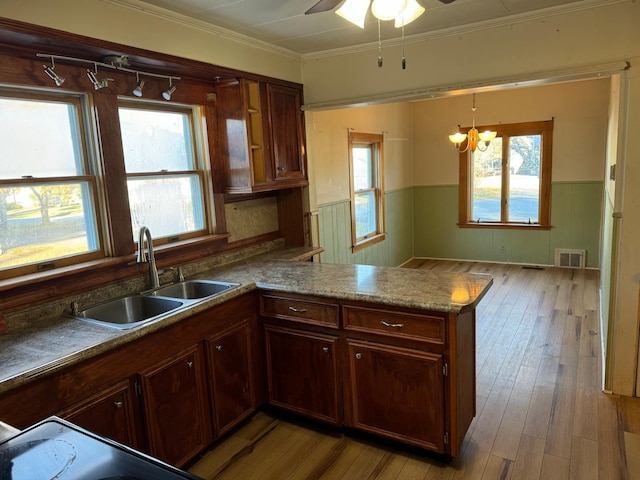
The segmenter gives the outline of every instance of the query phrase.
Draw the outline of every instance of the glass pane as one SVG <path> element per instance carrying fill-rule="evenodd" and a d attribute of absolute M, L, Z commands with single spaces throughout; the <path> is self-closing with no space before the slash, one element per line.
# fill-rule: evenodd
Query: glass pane
<path fill-rule="evenodd" d="M 509 216 L 508 221 L 513 222 L 538 223 L 541 155 L 541 135 L 527 135 L 510 137 L 509 150 L 509 190 L 508 194 L 509 210 Z"/>
<path fill-rule="evenodd" d="M 471 221 L 488 222 L 497 222 L 501 221 L 501 196 L 502 174 L 502 138 L 499 137 L 492 141 L 486 151 L 482 152 L 477 150 L 471 154 L 472 176 L 471 194 L 472 198 Z"/>
<path fill-rule="evenodd" d="M 99 245 L 91 195 L 90 183 L 85 182 L 7 187 L 0 188 L 0 269 L 41 262 L 71 255 L 98 251 Z"/>
<path fill-rule="evenodd" d="M 367 192 L 355 193 L 355 212 L 356 238 L 360 239 L 369 234 L 376 232 L 376 212 L 375 191 L 365 191 Z"/>
<path fill-rule="evenodd" d="M 354 185 L 354 190 L 356 191 L 375 187 L 373 186 L 373 167 L 372 148 L 369 146 L 354 146 L 352 151 L 353 161 Z"/>
<path fill-rule="evenodd" d="M 125 161 L 125 168 L 128 173 L 137 173 L 165 171 L 185 171 L 194 170 L 191 123 L 189 114 L 184 113 L 153 110 L 132 109 L 120 107 L 119 113 Z"/>
<path fill-rule="evenodd" d="M 83 175 L 81 139 L 79 137 L 78 119 L 75 105 L 70 103 L 6 98 L 0 98 L 0 172 L 0 178 L 5 179 L 27 176 L 37 177 L 70 176 Z"/>
<path fill-rule="evenodd" d="M 187 175 L 189 176 L 133 178 L 127 181 L 134 239 L 136 242 L 140 226 L 147 226 L 155 239 L 205 229 L 202 194 L 198 175 Z"/>

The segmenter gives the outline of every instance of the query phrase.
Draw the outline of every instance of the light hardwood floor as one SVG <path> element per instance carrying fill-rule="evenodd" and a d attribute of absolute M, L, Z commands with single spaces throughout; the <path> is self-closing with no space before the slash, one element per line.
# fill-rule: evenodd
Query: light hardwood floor
<path fill-rule="evenodd" d="M 597 271 L 551 268 L 531 269 L 510 265 L 466 262 L 415 260 L 406 267 L 485 273 L 493 275 L 494 285 L 477 308 L 477 413 L 465 438 L 460 456 L 447 464 L 431 454 L 369 438 L 346 435 L 331 428 L 292 420 L 272 413 L 259 412 L 248 422 L 200 458 L 189 470 L 208 480 L 247 479 L 407 480 L 464 479 L 580 479 L 625 480 L 640 479 L 640 400 L 602 393 L 601 333 L 599 323 L 599 276 Z"/>

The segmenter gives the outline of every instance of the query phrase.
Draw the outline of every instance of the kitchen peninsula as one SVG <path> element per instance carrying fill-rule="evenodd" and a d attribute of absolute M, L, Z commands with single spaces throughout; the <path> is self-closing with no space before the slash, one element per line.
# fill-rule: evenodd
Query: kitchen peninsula
<path fill-rule="evenodd" d="M 356 265 L 339 265 L 286 261 L 272 253 L 238 261 L 199 275 L 203 278 L 240 284 L 223 294 L 193 304 L 168 317 L 130 330 L 117 330 L 66 317 L 9 324 L 9 333 L 0 336 L 0 420 L 21 429 L 52 414 L 73 420 L 92 419 L 91 408 L 106 402 L 117 407 L 124 435 L 120 440 L 180 467 L 266 402 L 340 427 L 345 426 L 402 441 L 446 455 L 455 456 L 475 411 L 475 308 L 492 284 L 491 276 Z M 180 404 L 170 420 L 155 417 L 154 401 L 169 402 L 159 380 L 166 370 L 171 381 L 183 380 L 172 365 L 188 365 L 192 390 L 185 391 L 186 412 L 197 417 L 190 423 L 180 416 Z M 184 437 L 196 443 L 178 452 L 165 444 L 168 435 L 183 448 L 186 443 L 165 422 L 182 423 Z M 216 357 L 233 350 L 233 357 Z M 237 400 L 229 404 L 229 395 Z"/>

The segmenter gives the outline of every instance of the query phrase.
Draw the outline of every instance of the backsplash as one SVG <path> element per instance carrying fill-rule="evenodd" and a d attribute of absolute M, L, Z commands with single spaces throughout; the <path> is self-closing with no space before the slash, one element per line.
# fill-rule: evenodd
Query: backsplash
<path fill-rule="evenodd" d="M 75 301 L 80 309 L 112 299 L 122 297 L 143 291 L 148 288 L 148 274 L 111 285 L 75 295 L 58 299 L 13 313 L 4 317 L 0 314 L 0 334 L 10 332 L 13 327 L 20 328 L 28 325 L 32 327 L 39 323 L 46 323 L 54 319 L 70 314 L 70 305 Z M 180 266 L 186 279 L 207 273 L 215 268 L 271 251 L 284 246 L 284 239 L 279 239 L 240 249 L 206 258 L 198 262 Z M 162 269 L 158 271 L 161 285 L 175 282 L 178 278 L 177 268 L 173 267 L 168 269 Z M 2 327 L 2 318 L 6 326 L 4 333 Z"/>

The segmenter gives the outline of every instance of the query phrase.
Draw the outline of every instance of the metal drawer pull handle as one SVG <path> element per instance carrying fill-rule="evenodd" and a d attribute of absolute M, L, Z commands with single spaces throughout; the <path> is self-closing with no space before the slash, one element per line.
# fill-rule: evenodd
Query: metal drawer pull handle
<path fill-rule="evenodd" d="M 190 367 L 190 369 L 193 368 L 194 362 L 192 361 L 187 361 L 187 365 L 189 369 Z"/>
<path fill-rule="evenodd" d="M 217 351 L 222 351 L 222 347 L 223 349 L 222 345 L 218 345 L 215 347 Z"/>
<path fill-rule="evenodd" d="M 307 309 L 298 309 L 294 307 L 290 306 L 289 305 L 289 310 L 293 312 L 300 313 L 306 313 L 307 311 Z"/>
<path fill-rule="evenodd" d="M 322 352 L 326 354 L 327 353 L 329 353 L 329 347 L 327 346 L 323 346 L 322 348 Z"/>
<path fill-rule="evenodd" d="M 400 323 L 389 323 L 385 321 L 381 321 L 381 324 L 386 327 L 397 328 L 403 328 L 404 326 L 404 324 Z"/>
<path fill-rule="evenodd" d="M 359 360 L 360 359 L 362 358 L 362 354 L 358 352 L 358 353 L 355 354 L 355 358 Z"/>
<path fill-rule="evenodd" d="M 123 407 L 123 402 L 121 401 L 115 401 L 114 403 L 115 407 L 119 409 Z"/>

